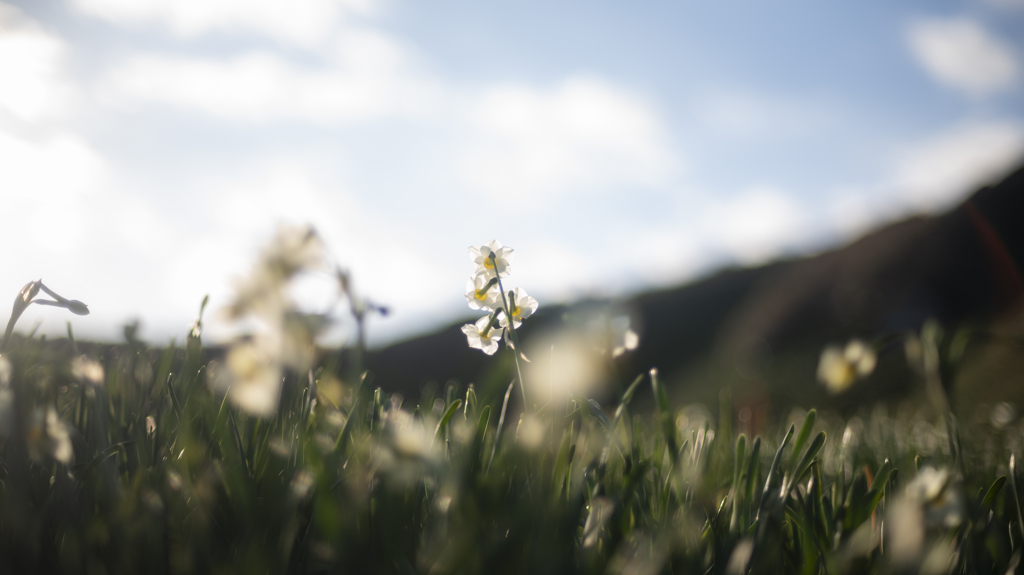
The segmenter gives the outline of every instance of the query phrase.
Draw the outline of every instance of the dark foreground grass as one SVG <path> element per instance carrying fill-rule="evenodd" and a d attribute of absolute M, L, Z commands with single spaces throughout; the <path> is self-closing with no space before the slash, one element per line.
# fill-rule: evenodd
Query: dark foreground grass
<path fill-rule="evenodd" d="M 184 347 L 153 351 L 134 341 L 95 357 L 84 357 L 72 346 L 15 338 L 0 372 L 0 401 L 9 407 L 0 415 L 0 570 L 10 573 L 752 573 L 1007 573 L 1019 563 L 1024 534 L 1010 454 L 1020 438 L 1016 430 L 980 426 L 958 431 L 955 418 L 927 405 L 891 416 L 885 408 L 848 423 L 808 413 L 794 424 L 754 437 L 736 435 L 732 420 L 713 423 L 668 404 L 653 372 L 637 378 L 615 405 L 603 407 L 578 396 L 523 417 L 516 392 L 504 397 L 510 404 L 481 405 L 473 391 L 450 388 L 414 407 L 374 389 L 369 378 L 343 383 L 329 355 L 320 369 L 287 375 L 277 415 L 255 419 L 239 411 L 214 390 L 217 362 L 205 363 L 197 332 Z M 639 387 L 653 385 L 658 402 L 655 413 L 630 413 L 630 399 Z"/>

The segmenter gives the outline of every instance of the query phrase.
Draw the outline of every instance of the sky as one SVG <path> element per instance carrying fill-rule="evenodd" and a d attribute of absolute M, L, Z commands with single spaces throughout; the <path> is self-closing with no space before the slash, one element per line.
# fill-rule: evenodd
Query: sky
<path fill-rule="evenodd" d="M 467 247 L 496 239 L 517 251 L 510 281 L 548 305 L 590 296 L 614 297 L 689 281 L 727 265 L 751 265 L 840 245 L 879 225 L 917 213 L 939 213 L 1024 160 L 1024 0 L 816 3 L 796 0 L 697 2 L 354 0 L 28 0 L 0 4 L 0 243 L 7 246 L 0 268 L 0 293 L 14 295 L 28 281 L 41 278 L 59 294 L 89 303 L 92 315 L 73 318 L 77 336 L 115 340 L 126 322 L 138 319 L 143 337 L 157 344 L 183 337 L 206 293 L 214 311 L 223 306 L 279 224 L 313 224 L 338 262 L 351 271 L 357 290 L 393 312 L 369 325 L 371 342 L 380 345 L 466 318 Z M 58 335 L 67 330 L 65 310 L 32 306 L 18 327 Z M 208 337 L 227 337 L 214 312 Z M 329 305 L 314 290 L 308 308 Z"/>

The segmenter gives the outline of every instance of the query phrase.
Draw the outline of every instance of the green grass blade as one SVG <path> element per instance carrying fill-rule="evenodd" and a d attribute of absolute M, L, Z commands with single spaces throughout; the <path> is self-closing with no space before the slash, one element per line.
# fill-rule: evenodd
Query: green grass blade
<path fill-rule="evenodd" d="M 1015 459 L 1015 455 L 1012 454 L 1009 462 L 1009 478 L 1014 498 L 1018 526 L 1023 542 L 1024 540 L 1024 514 L 1022 514 L 1021 504 L 1018 485 L 1017 484 L 1017 475 L 1015 470 L 1016 464 Z"/>
<path fill-rule="evenodd" d="M 455 412 L 462 406 L 462 399 L 455 399 L 442 416 L 435 430 L 431 444 L 432 445 L 442 436 Z"/>
<path fill-rule="evenodd" d="M 756 517 L 759 522 L 762 518 L 772 491 L 778 483 L 774 480 L 778 474 L 782 458 L 783 451 L 795 433 L 795 425 L 791 425 L 790 429 L 785 436 L 776 453 L 765 481 L 765 485 L 763 490 Z"/>
<path fill-rule="evenodd" d="M 813 429 L 816 419 L 817 413 L 815 409 L 811 409 L 807 413 L 798 432 L 794 441 L 791 453 L 791 461 L 798 457 L 801 452 Z"/>
<path fill-rule="evenodd" d="M 675 465 L 678 452 L 678 442 L 676 436 L 675 422 L 672 417 L 666 391 L 663 385 L 659 382 L 658 371 L 656 368 L 651 368 L 650 374 L 652 389 L 655 395 L 662 433 L 665 440 L 671 462 Z"/>
<path fill-rule="evenodd" d="M 810 467 L 812 461 L 824 445 L 826 438 L 826 433 L 822 430 L 814 439 L 811 443 L 806 452 L 796 467 L 789 485 L 789 490 L 794 485 L 799 482 Z"/>
<path fill-rule="evenodd" d="M 1007 476 L 1004 475 L 997 478 L 990 487 L 983 498 L 981 505 L 982 509 L 989 509 L 991 506 L 995 498 L 1004 486 L 1007 480 Z"/>

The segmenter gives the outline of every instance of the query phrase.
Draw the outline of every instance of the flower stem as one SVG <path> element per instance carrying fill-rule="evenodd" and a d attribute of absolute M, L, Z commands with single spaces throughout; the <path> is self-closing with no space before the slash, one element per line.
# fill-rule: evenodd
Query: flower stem
<path fill-rule="evenodd" d="M 3 336 L 0 340 L 0 352 L 4 351 L 9 343 L 15 326 L 22 314 L 28 307 L 38 292 L 41 285 L 41 280 L 37 282 L 30 282 L 21 289 L 15 300 L 10 318 Z"/>
<path fill-rule="evenodd" d="M 495 273 L 495 278 L 497 281 L 507 322 L 507 327 L 515 349 L 512 350 L 514 355 L 518 378 L 524 402 L 524 409 L 529 410 L 529 405 L 526 394 L 524 381 L 522 375 L 519 357 L 519 352 L 520 346 L 514 326 L 514 319 L 510 311 L 504 290 L 502 285 L 494 252 L 492 251 L 489 257 L 491 259 Z"/>

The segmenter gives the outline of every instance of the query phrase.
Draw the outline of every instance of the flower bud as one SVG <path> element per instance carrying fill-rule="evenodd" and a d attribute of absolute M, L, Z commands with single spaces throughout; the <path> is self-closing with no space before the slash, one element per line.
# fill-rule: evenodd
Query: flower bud
<path fill-rule="evenodd" d="M 30 282 L 25 285 L 19 293 L 19 296 L 23 302 L 29 302 L 37 295 L 40 289 L 41 281 L 42 280 Z"/>
<path fill-rule="evenodd" d="M 89 315 L 90 312 L 87 305 L 80 301 L 76 300 L 71 300 L 67 302 L 67 309 L 73 313 L 77 315 Z"/>

